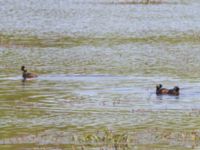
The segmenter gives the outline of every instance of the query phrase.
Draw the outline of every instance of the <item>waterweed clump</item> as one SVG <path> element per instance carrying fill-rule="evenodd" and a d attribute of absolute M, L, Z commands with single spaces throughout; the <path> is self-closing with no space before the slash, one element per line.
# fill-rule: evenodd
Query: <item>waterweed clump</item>
<path fill-rule="evenodd" d="M 128 135 L 130 134 L 123 132 L 125 133 L 112 132 L 114 131 L 107 129 L 105 129 L 101 131 L 96 131 L 96 133 L 85 133 L 82 135 L 81 136 L 73 135 L 72 140 L 76 145 L 83 145 L 81 146 L 84 150 L 84 147 L 98 147 L 101 149 L 102 147 L 102 149 L 106 147 L 108 148 L 119 149 L 123 148 L 129 149 L 133 139 Z"/>
<path fill-rule="evenodd" d="M 107 128 L 102 129 L 102 128 L 94 130 L 77 135 L 73 135 L 72 137 L 73 149 L 75 150 L 80 149 L 80 148 L 84 150 L 87 149 L 94 149 L 103 150 L 107 149 L 120 150 L 134 149 L 136 147 L 141 147 L 148 144 L 150 146 L 152 146 L 152 148 L 156 146 L 160 146 L 159 142 L 160 143 L 164 143 L 169 146 L 172 143 L 174 143 L 174 146 L 179 144 L 180 148 L 187 147 L 189 147 L 194 148 L 200 146 L 200 130 L 193 129 L 184 131 L 184 130 L 161 128 L 156 127 L 154 128 L 149 129 L 141 128 L 133 128 L 128 130 L 120 128 L 121 129 L 115 130 L 111 130 Z"/>

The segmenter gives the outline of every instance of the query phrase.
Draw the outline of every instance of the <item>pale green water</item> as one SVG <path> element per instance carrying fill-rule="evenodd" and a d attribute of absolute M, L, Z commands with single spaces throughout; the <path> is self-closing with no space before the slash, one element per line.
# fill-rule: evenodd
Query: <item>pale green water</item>
<path fill-rule="evenodd" d="M 9 0 L 5 2 L 0 1 L 0 123 L 0 149 L 7 150 L 20 149 L 36 149 L 40 150 L 47 149 L 124 149 L 200 149 L 200 53 L 199 49 L 200 45 L 200 20 L 199 1 L 173 1 L 156 4 L 143 4 L 123 3 L 123 1 L 84 1 L 46 0 L 42 1 L 36 0 L 23 1 L 19 0 L 14 1 Z M 160 83 L 170 88 L 176 85 L 180 86 L 181 92 L 180 97 L 165 96 L 161 97 L 155 96 L 155 85 Z M 25 64 L 29 70 L 39 74 L 39 78 L 22 84 L 20 66 Z"/>

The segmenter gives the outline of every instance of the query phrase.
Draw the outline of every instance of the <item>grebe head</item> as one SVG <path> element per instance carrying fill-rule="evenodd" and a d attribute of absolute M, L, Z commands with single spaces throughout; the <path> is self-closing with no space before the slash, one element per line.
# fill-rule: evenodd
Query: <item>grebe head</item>
<path fill-rule="evenodd" d="M 179 92 L 179 87 L 177 86 L 175 86 L 174 89 L 176 92 Z"/>
<path fill-rule="evenodd" d="M 161 89 L 162 88 L 162 84 L 158 84 L 156 87 L 156 89 Z"/>
<path fill-rule="evenodd" d="M 24 71 L 25 71 L 25 66 L 21 66 L 21 70 Z"/>

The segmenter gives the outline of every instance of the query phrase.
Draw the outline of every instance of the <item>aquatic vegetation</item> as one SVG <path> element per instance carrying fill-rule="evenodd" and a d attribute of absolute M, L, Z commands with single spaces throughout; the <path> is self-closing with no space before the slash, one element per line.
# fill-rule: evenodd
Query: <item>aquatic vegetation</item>
<path fill-rule="evenodd" d="M 166 0 L 128 0 L 130 1 L 125 0 L 124 1 L 120 1 L 121 4 L 159 4 L 166 3 Z"/>
<path fill-rule="evenodd" d="M 169 149 L 180 150 L 199 149 L 200 145 L 200 103 L 199 99 L 200 79 L 200 54 L 199 50 L 200 44 L 199 15 L 199 0 L 77 0 L 73 1 L 62 0 L 58 2 L 54 0 L 37 1 L 31 0 L 26 1 L 20 0 L 7 0 L 0 5 L 0 14 L 1 18 L 0 29 L 0 133 L 0 150 L 26 149 L 51 150 L 57 149 L 82 150 L 116 150 L 149 149 Z M 182 91 L 179 97 L 169 96 L 156 96 L 154 87 L 158 83 L 162 83 L 167 87 L 180 86 Z M 30 70 L 39 74 L 37 79 L 22 85 L 20 66 L 25 64 Z"/>
<path fill-rule="evenodd" d="M 128 130 L 130 131 L 123 131 L 117 132 L 110 130 L 106 129 L 102 131 L 97 130 L 96 133 L 85 133 L 84 135 L 80 136 L 79 137 L 74 135 L 72 139 L 74 143 L 73 145 L 74 149 L 81 147 L 84 149 L 86 149 L 94 147 L 102 149 L 104 148 L 123 149 L 131 149 L 135 147 L 142 147 L 142 145 L 146 145 L 148 143 L 152 143 L 150 144 L 155 145 L 159 143 L 164 143 L 167 145 L 171 145 L 171 148 L 175 147 L 177 142 L 181 142 L 181 146 L 187 145 L 192 148 L 192 147 L 196 147 L 200 146 L 199 144 L 200 140 L 200 134 L 199 130 L 188 132 L 179 132 L 171 130 L 159 129 L 155 128 L 150 130 L 149 129 L 145 130 L 138 131 L 134 128 L 131 132 L 129 128 Z"/>
<path fill-rule="evenodd" d="M 88 37 L 81 36 L 75 37 L 71 36 L 57 35 L 46 37 L 22 35 L 18 35 L 0 34 L 0 42 L 2 46 L 7 47 L 30 47 L 28 48 L 35 47 L 48 48 L 54 47 L 63 48 L 67 48 L 90 45 L 99 47 L 103 45 L 112 46 L 128 44 L 135 43 L 144 43 L 148 44 L 157 43 L 163 43 L 175 45 L 175 44 L 186 43 L 199 43 L 199 39 L 200 37 L 197 32 L 195 35 L 191 34 L 182 34 L 162 35 L 149 36 L 141 37 L 136 37 L 116 35 L 104 35 L 107 37 L 92 37 L 88 36 Z"/>

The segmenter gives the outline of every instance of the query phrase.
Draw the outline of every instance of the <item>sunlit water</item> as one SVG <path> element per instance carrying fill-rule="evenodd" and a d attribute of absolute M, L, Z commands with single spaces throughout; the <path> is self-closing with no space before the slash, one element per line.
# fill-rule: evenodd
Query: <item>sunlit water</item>
<path fill-rule="evenodd" d="M 46 0 L 42 1 L 36 0 L 23 1 L 19 0 L 0 1 L 0 127 L 0 149 L 106 149 L 185 149 L 200 148 L 200 142 L 200 54 L 199 47 L 200 20 L 199 1 L 173 0 L 150 4 L 143 4 L 138 1 L 134 3 L 130 0 L 113 1 L 65 0 Z M 155 86 L 160 83 L 169 89 L 177 85 L 180 87 L 180 96 L 155 96 Z M 23 83 L 20 69 L 21 65 L 25 65 L 29 71 L 38 73 L 40 77 Z"/>

